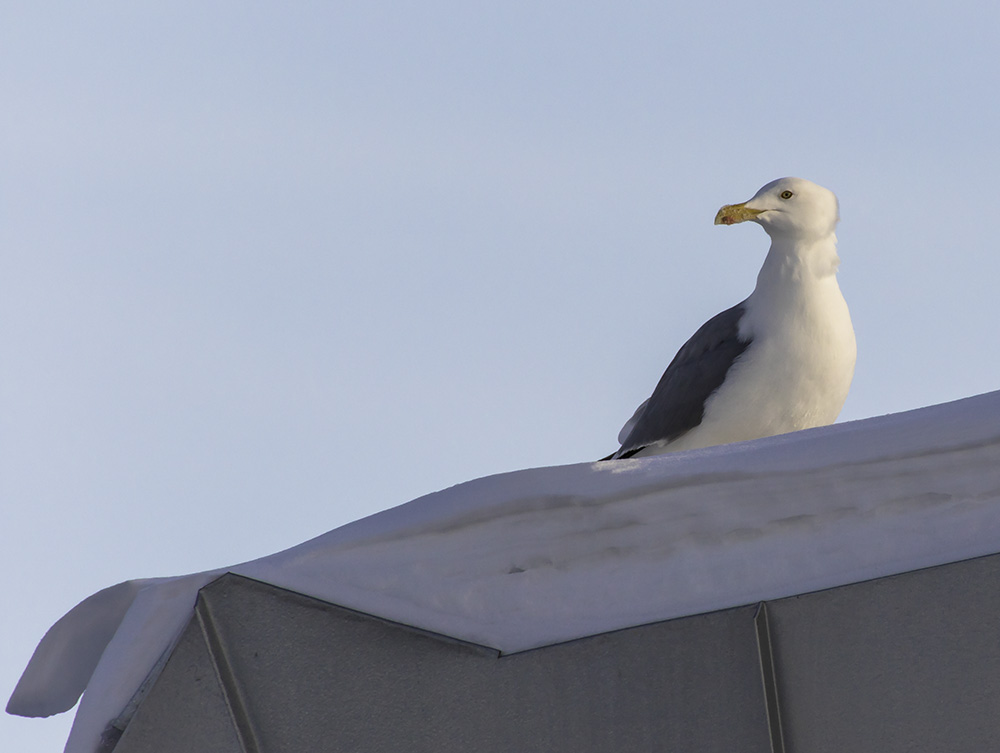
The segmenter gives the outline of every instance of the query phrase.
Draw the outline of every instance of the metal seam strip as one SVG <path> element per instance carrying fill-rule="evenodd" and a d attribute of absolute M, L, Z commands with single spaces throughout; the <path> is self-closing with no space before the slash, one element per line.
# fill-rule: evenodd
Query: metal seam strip
<path fill-rule="evenodd" d="M 777 683 L 766 602 L 759 602 L 754 617 L 764 696 L 772 753 L 785 753 L 785 749 L 777 687 Z"/>
<path fill-rule="evenodd" d="M 208 601 L 201 593 L 194 608 L 209 653 L 237 734 L 243 753 L 261 753 L 260 744 L 243 695 L 220 635 Z"/>

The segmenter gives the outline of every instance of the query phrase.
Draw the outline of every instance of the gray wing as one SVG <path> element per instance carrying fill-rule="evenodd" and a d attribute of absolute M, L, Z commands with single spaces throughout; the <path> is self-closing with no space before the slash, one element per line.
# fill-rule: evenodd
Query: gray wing
<path fill-rule="evenodd" d="M 665 371 L 651 396 L 633 417 L 631 430 L 623 440 L 620 436 L 622 447 L 611 457 L 626 458 L 655 443 L 670 441 L 699 425 L 703 419 L 705 402 L 722 384 L 728 371 L 750 344 L 751 339 L 739 339 L 738 324 L 746 309 L 746 300 L 714 317 L 700 327 L 678 352 Z"/>

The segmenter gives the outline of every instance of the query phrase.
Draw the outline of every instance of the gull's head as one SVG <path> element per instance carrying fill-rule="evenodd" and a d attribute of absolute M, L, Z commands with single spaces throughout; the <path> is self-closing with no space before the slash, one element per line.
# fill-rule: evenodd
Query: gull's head
<path fill-rule="evenodd" d="M 832 234 L 839 219 L 839 207 L 837 198 L 831 191 L 810 181 L 798 178 L 783 178 L 771 182 L 764 186 L 749 200 L 741 204 L 723 206 L 716 215 L 715 224 L 731 225 L 749 220 L 760 224 L 770 236 L 791 236 L 804 239 L 827 237 Z"/>

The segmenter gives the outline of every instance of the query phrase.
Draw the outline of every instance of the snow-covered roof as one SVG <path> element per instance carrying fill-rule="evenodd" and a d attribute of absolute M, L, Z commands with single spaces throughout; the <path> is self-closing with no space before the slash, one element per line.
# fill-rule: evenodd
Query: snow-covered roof
<path fill-rule="evenodd" d="M 15 714 L 46 715 L 69 709 L 86 687 L 67 751 L 93 751 L 107 722 L 118 715 L 189 620 L 198 590 L 227 571 L 371 614 L 511 653 L 627 627 L 797 594 L 1000 552 L 1000 391 L 930 408 L 750 442 L 649 458 L 526 470 L 479 479 L 429 495 L 330 532 L 289 550 L 230 568 L 178 577 L 126 582 L 97 593 L 66 614 L 42 640 L 7 709 Z"/>

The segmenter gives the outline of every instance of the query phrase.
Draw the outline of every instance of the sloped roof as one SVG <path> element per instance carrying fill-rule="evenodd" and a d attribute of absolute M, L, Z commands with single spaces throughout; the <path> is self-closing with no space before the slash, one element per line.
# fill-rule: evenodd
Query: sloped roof
<path fill-rule="evenodd" d="M 1000 733 L 1000 649 L 995 628 L 1000 611 L 1000 555 L 991 555 L 797 596 L 638 626 L 510 655 L 391 622 L 228 573 L 200 590 L 193 616 L 170 655 L 106 732 L 105 750 L 120 753 L 251 753 L 257 751 L 349 751 L 353 753 L 498 753 L 541 751 L 548 753 L 764 753 L 844 751 L 855 753 L 911 753 L 916 750 L 980 753 L 993 749 Z"/>
<path fill-rule="evenodd" d="M 529 751 L 563 753 L 740 751 L 744 753 L 771 753 L 755 635 L 754 606 L 652 624 L 509 655 L 362 614 L 228 573 L 200 591 L 194 616 L 151 686 L 105 735 L 115 753 L 246 753 L 250 751 L 350 751 L 354 753 L 507 753 Z"/>
<path fill-rule="evenodd" d="M 484 478 L 447 489 L 343 527 L 281 553 L 230 568 L 180 577 L 126 582 L 89 597 L 53 627 L 40 644 L 7 709 L 13 713 L 45 715 L 69 709 L 86 686 L 68 749 L 72 753 L 94 751 L 102 729 L 122 710 L 151 669 L 189 623 L 198 590 L 227 571 L 379 617 L 510 653 L 629 627 L 799 594 L 1000 552 L 1000 392 L 944 405 L 746 443 L 651 458 L 535 469 Z"/>

